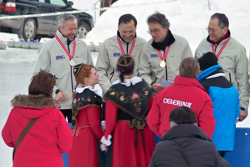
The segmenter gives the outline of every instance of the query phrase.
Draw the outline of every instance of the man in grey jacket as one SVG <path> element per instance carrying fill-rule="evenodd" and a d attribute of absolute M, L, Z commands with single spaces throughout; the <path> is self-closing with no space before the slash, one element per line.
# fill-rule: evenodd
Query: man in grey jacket
<path fill-rule="evenodd" d="M 77 18 L 70 14 L 64 14 L 58 17 L 58 29 L 54 38 L 43 44 L 41 48 L 39 48 L 38 53 L 39 55 L 34 67 L 33 75 L 37 74 L 41 70 L 51 73 L 56 79 L 56 83 L 54 87 L 53 95 L 55 99 L 59 103 L 61 107 L 60 109 L 64 115 L 68 119 L 68 123 L 72 121 L 72 112 L 71 110 L 72 102 L 71 98 L 73 90 L 76 84 L 73 73 L 73 67 L 78 64 L 82 63 L 94 65 L 89 51 L 85 42 L 79 39 L 76 39 L 75 36 L 77 32 Z"/>
<path fill-rule="evenodd" d="M 241 109 L 239 117 L 239 121 L 243 121 L 247 117 L 248 113 L 249 98 L 250 96 L 249 87 L 248 60 L 246 55 L 246 51 L 243 45 L 238 42 L 237 40 L 232 37 L 228 27 L 229 27 L 229 23 L 228 19 L 225 14 L 219 13 L 214 13 L 211 17 L 207 30 L 209 34 L 207 38 L 203 39 L 196 50 L 195 55 L 196 60 L 201 57 L 205 53 L 212 52 L 216 55 L 218 59 L 219 65 L 221 65 L 226 77 L 229 81 L 235 85 L 239 92 L 240 98 L 240 103 Z"/>
<path fill-rule="evenodd" d="M 135 61 L 135 66 L 133 76 L 137 76 L 138 75 L 138 71 L 139 57 L 142 48 L 146 41 L 142 38 L 136 36 L 136 31 L 137 21 L 135 17 L 133 15 L 129 14 L 124 14 L 119 18 L 117 35 L 114 36 L 109 38 L 104 41 L 99 52 L 96 64 L 96 70 L 99 75 L 99 83 L 102 89 L 103 93 L 104 94 L 105 94 L 113 82 L 119 79 L 119 74 L 116 70 L 117 61 L 121 55 L 126 53 L 127 54 L 132 55 Z"/>
<path fill-rule="evenodd" d="M 186 39 L 180 36 L 172 34 L 169 28 L 170 24 L 168 20 L 165 17 L 165 15 L 157 12 L 149 17 L 147 21 L 149 26 L 149 32 L 153 38 L 147 42 L 144 46 L 142 52 L 140 56 L 139 75 L 150 85 L 152 85 L 152 89 L 154 92 L 158 92 L 165 88 L 161 84 L 161 80 L 167 80 L 173 82 L 176 76 L 179 75 L 179 66 L 182 60 L 186 57 L 193 57 L 190 47 Z"/>

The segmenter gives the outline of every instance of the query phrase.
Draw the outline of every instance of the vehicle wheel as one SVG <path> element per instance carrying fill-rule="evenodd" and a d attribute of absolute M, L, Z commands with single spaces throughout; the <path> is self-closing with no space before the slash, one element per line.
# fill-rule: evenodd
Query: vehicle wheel
<path fill-rule="evenodd" d="M 25 18 L 22 32 L 22 36 L 25 41 L 27 41 L 27 39 L 32 39 L 33 41 L 36 35 L 36 29 L 37 29 L 35 21 L 33 18 L 27 18 L 29 19 L 26 19 Z"/>
<path fill-rule="evenodd" d="M 85 39 L 87 35 L 87 34 L 90 30 L 89 26 L 85 23 L 83 22 L 81 23 L 79 23 L 77 34 L 77 37 L 80 39 Z"/>

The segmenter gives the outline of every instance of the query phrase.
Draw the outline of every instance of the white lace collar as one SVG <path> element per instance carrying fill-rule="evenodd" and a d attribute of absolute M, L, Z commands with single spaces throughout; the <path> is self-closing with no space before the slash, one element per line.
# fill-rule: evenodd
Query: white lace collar
<path fill-rule="evenodd" d="M 115 81 L 116 82 L 113 82 L 111 86 L 114 85 L 118 84 L 119 83 L 128 87 L 132 85 L 130 84 L 134 85 L 142 81 L 142 78 L 141 78 L 137 76 L 132 77 L 134 78 L 128 79 L 124 79 L 124 83 L 123 81 L 122 83 L 120 79 Z"/>
<path fill-rule="evenodd" d="M 88 89 L 96 94 L 101 97 L 103 96 L 97 91 L 99 90 L 94 89 L 90 86 L 86 86 L 84 87 L 79 87 L 75 89 L 75 93 L 78 94 L 76 93 L 81 93 L 86 89 Z"/>

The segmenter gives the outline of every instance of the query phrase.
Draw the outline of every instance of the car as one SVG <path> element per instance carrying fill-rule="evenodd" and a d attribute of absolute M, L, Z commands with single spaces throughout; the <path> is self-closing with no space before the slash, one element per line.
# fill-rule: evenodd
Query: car
<path fill-rule="evenodd" d="M 6 19 L 0 20 L 0 32 L 16 33 L 21 40 L 22 37 L 25 41 L 30 40 L 39 39 L 39 40 L 43 37 L 54 37 L 57 29 L 57 16 L 43 16 L 41 17 L 36 17 L 16 19 Z M 72 8 L 73 2 L 65 0 L 0 0 L 0 17 L 11 16 L 23 15 L 36 14 L 44 14 L 49 13 L 62 12 L 77 11 L 77 9 Z M 86 38 L 87 33 L 93 28 L 94 24 L 92 16 L 86 13 L 74 13 L 77 19 L 78 25 L 78 30 L 77 37 L 81 39 Z"/>

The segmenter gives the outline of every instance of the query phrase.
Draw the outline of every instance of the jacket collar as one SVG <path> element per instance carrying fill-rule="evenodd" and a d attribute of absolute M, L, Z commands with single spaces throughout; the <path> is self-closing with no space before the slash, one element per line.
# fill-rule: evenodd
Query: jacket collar
<path fill-rule="evenodd" d="M 133 78 L 129 79 L 124 79 L 124 83 L 123 81 L 122 83 L 120 79 L 115 81 L 115 82 L 112 83 L 112 85 L 120 84 L 124 85 L 128 87 L 132 85 L 134 85 L 142 81 L 142 78 L 135 76 Z"/>
<path fill-rule="evenodd" d="M 223 38 L 216 42 L 214 42 L 209 39 L 209 35 L 208 34 L 207 40 L 208 42 L 214 44 L 219 45 L 220 42 L 224 40 L 229 38 L 231 34 L 229 30 L 228 31 Z"/>
<path fill-rule="evenodd" d="M 208 136 L 198 127 L 196 125 L 190 124 L 181 124 L 179 125 L 173 126 L 173 127 L 169 129 L 166 133 L 160 140 L 160 141 L 173 140 L 179 138 L 198 138 L 204 140 L 206 140 L 212 142 Z"/>
<path fill-rule="evenodd" d="M 153 48 L 163 50 L 165 51 L 166 47 L 170 45 L 175 42 L 175 39 L 170 30 L 168 30 L 167 36 L 163 42 L 162 43 L 158 42 L 160 43 L 157 43 L 153 41 L 151 45 L 152 45 Z"/>
<path fill-rule="evenodd" d="M 135 36 L 129 43 L 124 40 L 120 35 L 119 31 L 117 29 L 117 35 L 121 40 L 122 41 L 127 44 L 132 43 L 130 42 L 134 42 L 132 41 L 136 38 L 136 34 L 135 32 Z"/>
<path fill-rule="evenodd" d="M 68 40 L 68 38 L 64 37 L 62 34 L 59 29 L 57 29 L 56 34 L 62 42 L 63 44 L 68 46 L 68 44 L 69 46 L 72 41 Z M 75 41 L 75 38 L 74 39 Z"/>
<path fill-rule="evenodd" d="M 78 94 L 76 93 L 81 93 L 85 90 L 88 89 L 93 92 L 97 95 L 101 97 L 103 96 L 100 94 L 99 94 L 98 90 L 94 89 L 90 86 L 86 86 L 84 87 L 79 87 L 75 89 L 75 93 Z"/>
<path fill-rule="evenodd" d="M 206 93 L 206 89 L 196 80 L 198 79 L 193 78 L 189 78 L 183 77 L 179 75 L 175 77 L 174 81 L 174 85 L 178 85 L 193 86 L 199 88 L 205 91 Z"/>
<path fill-rule="evenodd" d="M 13 108 L 14 107 L 18 106 L 23 107 L 37 108 L 39 109 L 47 107 L 59 108 L 59 104 L 51 97 L 47 97 L 43 95 L 18 95 L 14 97 L 11 102 Z"/>
<path fill-rule="evenodd" d="M 215 65 L 213 66 L 212 66 L 201 72 L 198 77 L 197 80 L 200 82 L 205 79 L 209 77 L 213 76 L 214 79 L 215 75 L 218 76 L 223 76 L 221 75 L 216 75 L 219 74 L 224 74 L 222 68 L 223 67 L 219 65 Z"/>

